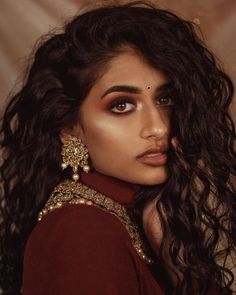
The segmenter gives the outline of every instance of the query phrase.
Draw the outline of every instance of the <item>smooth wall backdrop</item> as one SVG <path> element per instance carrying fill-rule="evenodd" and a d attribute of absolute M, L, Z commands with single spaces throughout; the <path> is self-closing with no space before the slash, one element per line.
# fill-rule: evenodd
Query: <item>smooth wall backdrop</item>
<path fill-rule="evenodd" d="M 47 33 L 56 27 L 60 28 L 67 19 L 89 7 L 94 7 L 110 3 L 123 3 L 131 1 L 109 1 L 103 0 L 99 1 L 83 0 L 0 0 L 0 110 L 2 111 L 7 102 L 10 91 L 16 91 L 23 76 L 23 72 L 28 63 L 28 58 L 40 36 Z M 153 0 L 153 2 L 164 8 L 168 9 L 189 20 L 193 21 L 200 26 L 205 41 L 211 49 L 218 57 L 222 66 L 232 78 L 236 86 L 236 77 L 236 0 Z M 235 98 L 231 108 L 232 115 L 236 123 L 236 99 Z"/>

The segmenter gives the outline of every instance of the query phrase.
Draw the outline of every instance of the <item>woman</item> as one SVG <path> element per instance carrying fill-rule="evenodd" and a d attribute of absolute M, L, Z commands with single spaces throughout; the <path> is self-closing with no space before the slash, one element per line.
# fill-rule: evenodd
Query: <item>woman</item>
<path fill-rule="evenodd" d="M 3 185 L 3 195 L 1 201 L 1 286 L 5 294 L 53 294 L 232 294 L 233 273 L 229 261 L 235 248 L 235 215 L 236 211 L 235 192 L 235 129 L 227 110 L 233 95 L 233 84 L 225 73 L 218 68 L 212 55 L 197 37 L 192 24 L 179 18 L 172 13 L 140 3 L 95 9 L 73 19 L 62 33 L 53 35 L 38 48 L 31 68 L 21 91 L 12 98 L 3 117 L 1 142 L 4 158 L 1 170 Z"/>

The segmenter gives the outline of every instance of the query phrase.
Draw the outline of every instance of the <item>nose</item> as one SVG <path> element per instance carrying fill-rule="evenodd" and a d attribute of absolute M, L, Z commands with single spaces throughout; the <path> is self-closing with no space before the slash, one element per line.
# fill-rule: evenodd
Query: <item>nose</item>
<path fill-rule="evenodd" d="M 155 105 L 153 106 L 147 106 L 142 115 L 141 130 L 141 137 L 145 139 L 150 139 L 159 140 L 166 139 L 169 133 L 170 123 L 170 118 L 167 111 L 163 110 Z"/>

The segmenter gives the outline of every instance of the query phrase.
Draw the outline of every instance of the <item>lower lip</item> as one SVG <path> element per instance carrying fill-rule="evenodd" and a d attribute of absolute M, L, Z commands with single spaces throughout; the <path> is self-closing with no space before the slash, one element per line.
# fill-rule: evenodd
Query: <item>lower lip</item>
<path fill-rule="evenodd" d="M 166 164 L 167 160 L 167 154 L 165 153 L 162 154 L 154 156 L 148 156 L 150 157 L 145 156 L 139 157 L 138 160 L 143 163 L 151 166 L 162 166 Z"/>

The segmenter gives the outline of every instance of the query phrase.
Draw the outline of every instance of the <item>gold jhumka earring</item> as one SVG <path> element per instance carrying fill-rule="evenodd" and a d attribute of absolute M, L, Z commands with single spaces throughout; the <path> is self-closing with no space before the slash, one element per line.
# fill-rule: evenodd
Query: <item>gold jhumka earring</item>
<path fill-rule="evenodd" d="M 78 167 L 82 168 L 84 172 L 88 173 L 90 169 L 88 162 L 89 155 L 87 147 L 84 145 L 81 139 L 74 137 L 70 137 L 69 139 L 65 140 L 64 144 L 63 142 L 61 153 L 62 157 L 62 161 L 61 167 L 64 171 L 68 166 L 72 167 L 73 173 L 72 178 L 75 182 L 78 181 L 79 177 L 78 171 Z"/>

